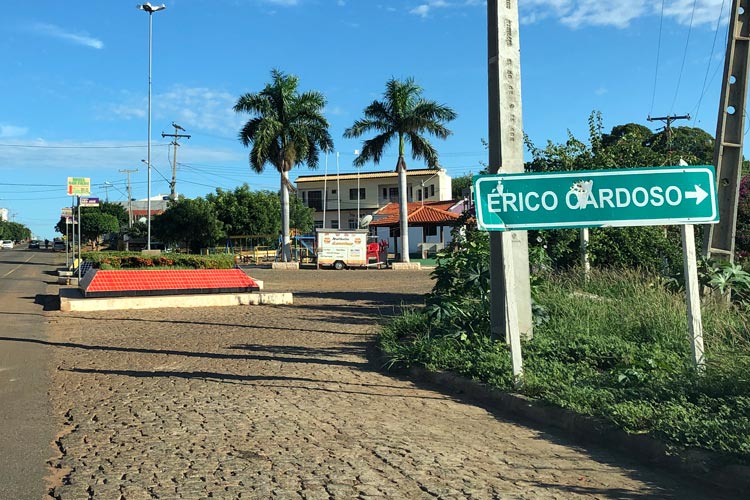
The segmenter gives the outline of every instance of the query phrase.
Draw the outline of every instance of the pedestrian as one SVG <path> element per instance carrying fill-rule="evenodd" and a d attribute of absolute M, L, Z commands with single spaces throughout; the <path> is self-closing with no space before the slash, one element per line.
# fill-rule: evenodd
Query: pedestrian
<path fill-rule="evenodd" d="M 45 249 L 48 249 L 49 247 L 49 240 L 47 239 L 45 239 Z"/>

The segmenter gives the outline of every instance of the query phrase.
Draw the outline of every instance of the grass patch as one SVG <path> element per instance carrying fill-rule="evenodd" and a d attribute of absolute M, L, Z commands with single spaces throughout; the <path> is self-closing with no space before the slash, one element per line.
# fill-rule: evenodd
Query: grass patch
<path fill-rule="evenodd" d="M 594 271 L 589 280 L 583 280 L 578 273 L 555 273 L 540 280 L 535 291 L 536 301 L 548 311 L 548 321 L 536 327 L 534 338 L 523 343 L 525 381 L 522 393 L 580 413 L 603 418 L 631 433 L 649 433 L 679 447 L 698 447 L 723 453 L 744 462 L 750 462 L 750 332 L 746 312 L 722 302 L 709 301 L 704 305 L 703 316 L 707 363 L 705 374 L 698 374 L 692 366 L 684 295 L 668 291 L 660 278 L 631 271 Z M 380 346 L 395 366 L 421 365 L 433 370 L 452 371 L 508 391 L 513 391 L 509 352 L 504 342 L 495 341 L 480 332 L 457 337 L 452 329 L 448 334 L 422 310 L 409 310 L 385 326 L 380 336 Z"/>

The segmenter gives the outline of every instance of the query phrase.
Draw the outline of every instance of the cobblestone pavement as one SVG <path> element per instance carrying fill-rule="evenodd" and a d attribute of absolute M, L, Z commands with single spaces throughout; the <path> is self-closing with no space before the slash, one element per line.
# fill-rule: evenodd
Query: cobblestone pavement
<path fill-rule="evenodd" d="M 250 274 L 265 281 L 267 291 L 296 291 L 294 306 L 256 306 L 83 313 L 49 312 L 53 357 L 51 398 L 59 421 L 58 456 L 51 460 L 56 477 L 49 494 L 57 499 L 165 499 L 242 498 L 315 499 L 386 498 L 409 499 L 575 498 L 630 499 L 649 498 L 712 499 L 670 477 L 603 451 L 580 448 L 550 435 L 501 419 L 479 408 L 370 369 L 364 354 L 377 320 L 402 303 L 416 303 L 431 285 L 427 272 L 361 271 L 286 271 L 252 270 Z"/>

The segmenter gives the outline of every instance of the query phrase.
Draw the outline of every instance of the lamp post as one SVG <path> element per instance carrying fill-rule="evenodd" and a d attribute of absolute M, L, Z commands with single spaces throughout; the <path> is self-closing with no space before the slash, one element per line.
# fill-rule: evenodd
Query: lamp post
<path fill-rule="evenodd" d="M 147 243 L 147 250 L 151 250 L 151 160 L 151 96 L 152 74 L 152 14 L 166 8 L 164 4 L 157 6 L 152 6 L 149 1 L 136 7 L 139 9 L 149 13 L 149 45 L 148 49 L 149 53 L 148 74 L 148 128 L 147 151 Z"/>

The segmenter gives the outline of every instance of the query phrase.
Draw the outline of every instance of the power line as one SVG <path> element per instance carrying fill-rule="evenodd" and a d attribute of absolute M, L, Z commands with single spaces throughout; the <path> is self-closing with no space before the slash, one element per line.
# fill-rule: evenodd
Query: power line
<path fill-rule="evenodd" d="M 58 146 L 36 145 L 12 144 L 0 144 L 0 147 L 32 148 L 37 149 L 128 149 L 143 148 L 147 146 L 138 146 L 134 145 L 126 146 Z M 169 146 L 171 143 L 152 145 L 153 146 Z"/>
<path fill-rule="evenodd" d="M 670 108 L 670 113 L 673 112 L 674 108 L 678 95 L 680 87 L 688 50 L 692 29 L 697 1 L 698 0 L 694 0 L 691 15 L 687 37 L 682 61 L 678 77 L 675 93 L 672 104 Z"/>
<path fill-rule="evenodd" d="M 653 88 L 651 105 L 649 115 L 654 112 L 653 111 L 655 100 L 656 90 L 658 78 L 658 72 L 660 59 L 660 55 L 663 25 L 665 0 L 662 0 L 658 39 L 657 50 L 656 65 L 654 75 L 654 81 Z"/>
<path fill-rule="evenodd" d="M 701 104 L 707 90 L 708 78 L 714 53 L 716 42 L 717 40 L 722 17 L 725 4 L 725 0 L 722 0 L 721 8 L 720 9 L 714 34 L 713 40 L 706 71 L 701 89 L 701 94 L 698 100 L 698 102 L 693 112 L 694 119 L 693 122 L 694 127 L 697 123 L 697 119 Z M 711 79 L 712 82 L 721 65 L 718 65 Z M 727 37 L 728 35 L 728 27 L 727 29 Z"/>

